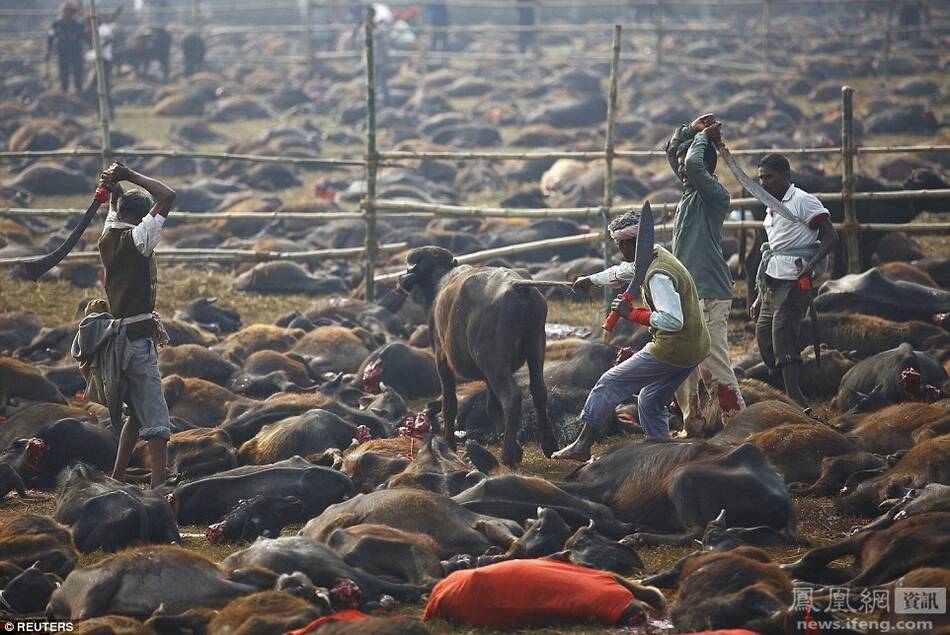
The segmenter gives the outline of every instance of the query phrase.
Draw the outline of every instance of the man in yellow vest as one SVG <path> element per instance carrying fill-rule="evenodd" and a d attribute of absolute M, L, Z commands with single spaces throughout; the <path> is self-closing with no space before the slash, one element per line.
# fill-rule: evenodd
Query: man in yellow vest
<path fill-rule="evenodd" d="M 633 395 L 637 395 L 639 421 L 647 436 L 669 437 L 669 404 L 675 391 L 710 351 L 710 338 L 695 284 L 689 272 L 668 250 L 653 244 L 652 215 L 629 212 L 613 221 L 608 228 L 623 257 L 623 262 L 599 273 L 576 279 L 575 288 L 588 291 L 595 286 L 620 285 L 637 277 L 634 264 L 646 267 L 639 295 L 648 306 L 633 308 L 619 295 L 611 307 L 626 319 L 649 327 L 654 340 L 637 353 L 604 373 L 590 392 L 580 417 L 584 425 L 576 441 L 555 454 L 553 458 L 587 461 L 591 455 L 591 448 L 599 430 L 613 413 L 616 406 Z"/>

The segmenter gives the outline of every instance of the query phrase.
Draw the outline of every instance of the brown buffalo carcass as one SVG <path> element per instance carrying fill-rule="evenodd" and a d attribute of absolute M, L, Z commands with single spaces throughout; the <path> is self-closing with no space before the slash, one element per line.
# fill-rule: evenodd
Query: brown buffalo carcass
<path fill-rule="evenodd" d="M 896 497 L 902 496 L 908 488 L 921 488 L 931 483 L 950 484 L 950 435 L 946 434 L 919 442 L 902 456 L 893 468 L 863 481 L 852 487 L 850 482 L 861 474 L 853 475 L 846 484 L 847 489 L 840 492 L 843 496 L 835 500 L 836 507 L 846 513 L 868 516 L 877 514 L 882 503 Z M 871 471 L 866 475 L 870 476 L 880 471 Z"/>
<path fill-rule="evenodd" d="M 894 524 L 886 529 L 863 531 L 835 544 L 814 548 L 797 561 L 782 567 L 797 579 L 821 584 L 862 586 L 880 585 L 890 582 L 915 569 L 923 567 L 950 567 L 950 513 L 932 512 L 917 515 Z M 846 567 L 830 567 L 834 561 L 849 556 L 855 557 L 853 565 Z"/>
<path fill-rule="evenodd" d="M 694 631 L 707 629 L 752 628 L 761 632 L 771 632 L 767 628 L 774 615 L 783 611 L 793 600 L 792 578 L 776 564 L 771 562 L 766 553 L 754 547 L 743 546 L 726 552 L 695 552 L 681 559 L 669 570 L 642 580 L 642 584 L 679 588 L 671 613 L 671 618 L 678 631 Z"/>
<path fill-rule="evenodd" d="M 506 465 L 517 465 L 521 460 L 522 450 L 516 438 L 520 424 L 521 396 L 512 374 L 527 362 L 529 371 L 531 391 L 541 433 L 541 446 L 546 456 L 550 456 L 557 448 L 547 413 L 547 392 L 543 377 L 545 342 L 546 301 L 538 290 L 519 283 L 522 278 L 515 272 L 506 268 L 460 266 L 449 251 L 439 247 L 428 246 L 414 249 L 407 255 L 408 272 L 399 278 L 399 288 L 427 309 L 430 335 L 442 388 L 444 436 L 451 446 L 455 444 L 454 429 L 457 410 L 456 377 L 486 380 L 490 391 L 490 411 L 503 417 L 505 424 L 502 459 Z"/>

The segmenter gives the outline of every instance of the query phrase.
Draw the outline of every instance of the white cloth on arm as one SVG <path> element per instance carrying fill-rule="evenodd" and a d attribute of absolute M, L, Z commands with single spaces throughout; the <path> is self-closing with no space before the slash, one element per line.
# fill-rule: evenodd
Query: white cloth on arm
<path fill-rule="evenodd" d="M 802 222 L 794 222 L 769 209 L 763 224 L 771 250 L 777 252 L 794 247 L 800 247 L 819 244 L 818 231 L 809 225 L 817 217 L 823 214 L 830 215 L 830 213 L 815 196 L 804 191 L 792 184 L 781 199 L 785 206 Z M 775 254 L 768 262 L 765 273 L 775 279 L 794 280 L 798 278 L 798 269 L 795 263 L 796 257 Z"/>
<path fill-rule="evenodd" d="M 133 241 L 140 253 L 146 257 L 151 256 L 155 248 L 162 239 L 162 231 L 166 218 L 158 214 L 146 214 L 138 225 L 129 224 L 118 220 L 117 212 L 113 208 L 110 200 L 110 209 L 104 224 L 103 232 L 112 228 L 125 229 L 132 228 Z"/>
<path fill-rule="evenodd" d="M 666 332 L 677 332 L 683 329 L 684 321 L 680 296 L 676 290 L 671 278 L 664 273 L 656 273 L 650 279 L 649 288 L 656 309 L 651 314 L 650 325 L 658 330 Z M 591 275 L 589 279 L 598 286 L 618 285 L 633 279 L 634 264 L 626 261 L 595 274 Z"/>

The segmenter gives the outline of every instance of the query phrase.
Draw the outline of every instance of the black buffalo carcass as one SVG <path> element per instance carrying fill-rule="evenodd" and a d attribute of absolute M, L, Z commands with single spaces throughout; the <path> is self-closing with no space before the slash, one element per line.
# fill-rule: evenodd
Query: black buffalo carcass
<path fill-rule="evenodd" d="M 557 485 L 569 493 L 608 505 L 620 521 L 631 523 L 634 534 L 627 539 L 636 544 L 689 544 L 692 540 L 701 538 L 708 523 L 725 510 L 731 527 L 768 527 L 783 532 L 788 542 L 797 542 L 795 512 L 782 479 L 769 464 L 762 452 L 752 444 L 745 443 L 734 449 L 721 448 L 701 442 L 652 438 L 615 447 L 593 462 L 585 464 Z"/>
<path fill-rule="evenodd" d="M 506 465 L 517 465 L 521 460 L 522 450 L 516 438 L 520 424 L 521 396 L 512 374 L 527 362 L 532 396 L 537 413 L 543 452 L 549 457 L 557 448 L 547 413 L 547 392 L 543 378 L 547 305 L 541 293 L 523 282 L 519 274 L 507 268 L 460 266 L 451 253 L 440 247 L 427 246 L 413 249 L 407 257 L 408 271 L 399 278 L 399 288 L 427 309 L 430 335 L 442 388 L 444 437 L 454 446 L 454 428 L 457 411 L 456 378 L 485 380 L 489 388 L 490 411 L 506 423 L 501 458 Z"/>

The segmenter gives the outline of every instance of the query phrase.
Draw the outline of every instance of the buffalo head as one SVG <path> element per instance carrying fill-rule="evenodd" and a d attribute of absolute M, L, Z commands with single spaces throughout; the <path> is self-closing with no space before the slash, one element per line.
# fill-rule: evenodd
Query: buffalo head
<path fill-rule="evenodd" d="M 425 246 L 413 249 L 407 256 L 407 272 L 399 277 L 398 290 L 408 295 L 421 304 L 428 306 L 434 298 L 439 281 L 445 273 L 459 264 L 450 251 L 443 248 L 434 246 Z M 413 295 L 418 292 L 422 295 Z"/>

